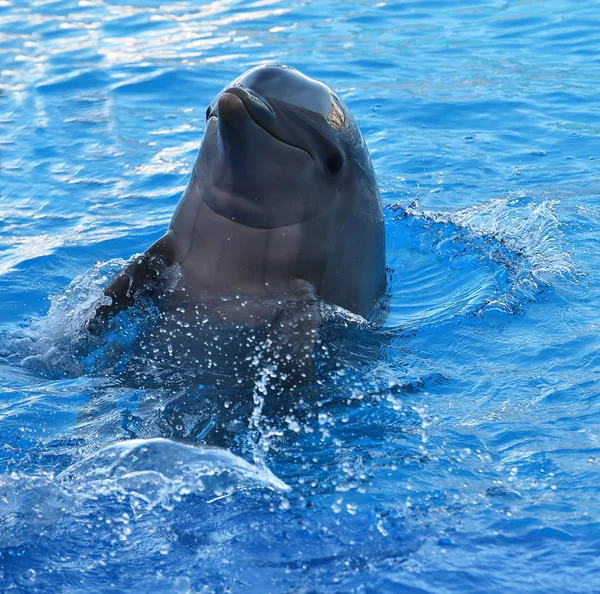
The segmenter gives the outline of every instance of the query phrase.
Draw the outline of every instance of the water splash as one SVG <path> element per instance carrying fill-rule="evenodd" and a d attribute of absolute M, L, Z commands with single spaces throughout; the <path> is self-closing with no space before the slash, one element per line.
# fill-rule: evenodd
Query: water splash
<path fill-rule="evenodd" d="M 157 505 L 165 506 L 190 494 L 202 495 L 209 502 L 232 495 L 236 492 L 259 488 L 266 488 L 276 491 L 289 491 L 290 487 L 278 478 L 264 465 L 257 468 L 225 449 L 194 446 L 162 438 L 127 440 L 107 446 L 83 460 L 74 464 L 58 475 L 58 479 L 71 491 L 84 498 L 112 495 L 130 498 L 134 507 L 144 507 L 150 509 Z"/>
<path fill-rule="evenodd" d="M 207 514 L 217 500 L 235 497 L 247 497 L 250 492 L 272 491 L 278 493 L 290 492 L 291 488 L 265 467 L 258 468 L 225 449 L 192 446 L 161 438 L 119 442 L 105 447 L 69 467 L 58 475 L 50 472 L 14 472 L 0 476 L 0 539 L 5 547 L 25 546 L 41 537 L 62 539 L 71 537 L 81 530 L 88 532 L 87 525 L 111 509 L 117 510 L 107 523 L 119 524 L 119 517 L 128 517 L 133 512 L 133 521 L 140 521 L 145 517 L 172 511 L 178 505 L 183 505 L 189 496 L 207 506 Z"/>
<path fill-rule="evenodd" d="M 569 253 L 563 245 L 563 234 L 556 212 L 557 201 L 548 200 L 524 205 L 517 199 L 508 198 L 495 200 L 451 213 L 422 210 L 416 201 L 405 207 L 397 204 L 391 208 L 396 214 L 394 221 L 403 223 L 420 250 L 440 256 L 454 266 L 461 267 L 461 261 L 468 265 L 474 262 L 475 266 L 488 268 L 493 274 L 493 284 L 475 286 L 464 296 L 471 302 L 469 307 L 465 307 L 461 314 L 479 316 L 492 311 L 513 315 L 522 313 L 526 303 L 535 301 L 541 292 L 554 285 L 558 280 L 573 277 L 575 273 Z"/>
<path fill-rule="evenodd" d="M 55 377 L 78 377 L 83 374 L 106 370 L 122 363 L 123 357 L 127 357 L 127 350 L 143 330 L 156 320 L 159 312 L 150 299 L 143 297 L 137 298 L 134 306 L 110 319 L 100 333 L 90 333 L 88 326 L 99 306 L 109 304 L 112 300 L 104 294 L 104 288 L 112 277 L 124 268 L 126 261 L 121 259 L 114 259 L 98 263 L 83 274 L 74 278 L 65 290 L 59 294 L 50 297 L 51 305 L 45 317 L 31 319 L 19 328 L 3 331 L 0 335 L 0 357 L 44 375 Z M 164 288 L 165 292 L 172 291 L 180 276 L 179 266 L 174 266 L 167 270 Z"/>
<path fill-rule="evenodd" d="M 10 362 L 19 363 L 23 366 L 44 373 L 55 373 L 68 376 L 78 376 L 84 371 L 77 347 L 90 338 L 86 327 L 99 305 L 110 303 L 110 298 L 103 295 L 103 289 L 108 281 L 123 265 L 124 261 L 119 258 L 103 263 L 99 263 L 82 275 L 75 278 L 63 292 L 50 298 L 51 303 L 47 316 L 40 318 L 34 318 L 27 324 L 20 328 L 4 332 L 0 339 L 0 352 Z"/>

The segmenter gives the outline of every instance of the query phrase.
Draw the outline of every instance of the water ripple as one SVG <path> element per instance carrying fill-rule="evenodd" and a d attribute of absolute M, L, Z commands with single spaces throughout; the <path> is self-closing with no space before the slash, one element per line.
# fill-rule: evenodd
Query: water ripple
<path fill-rule="evenodd" d="M 414 317 L 420 325 L 439 324 L 457 316 L 483 315 L 487 310 L 511 314 L 520 313 L 526 303 L 534 301 L 540 292 L 565 278 L 574 278 L 574 269 L 569 252 L 562 247 L 563 234 L 555 212 L 555 202 L 549 201 L 521 206 L 519 199 L 504 199 L 449 213 L 424 211 L 415 203 L 405 207 L 398 205 L 392 207 L 396 214 L 391 235 L 392 246 L 397 250 L 400 235 L 405 246 L 413 241 L 410 257 L 403 250 L 393 253 L 397 259 L 390 262 L 394 270 L 391 323 L 411 327 L 410 319 Z"/>

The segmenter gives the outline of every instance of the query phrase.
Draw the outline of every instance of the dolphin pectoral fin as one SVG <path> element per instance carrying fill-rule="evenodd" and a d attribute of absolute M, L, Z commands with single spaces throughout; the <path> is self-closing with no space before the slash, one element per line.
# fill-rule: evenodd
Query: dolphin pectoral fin
<path fill-rule="evenodd" d="M 318 299 L 311 285 L 302 281 L 297 281 L 298 285 L 294 287 L 294 299 L 288 302 L 275 318 L 271 331 L 280 379 L 284 385 L 292 387 L 310 383 L 314 377 L 313 354 L 318 335 L 318 331 L 321 319 Z"/>
<path fill-rule="evenodd" d="M 159 285 L 165 269 L 175 264 L 175 246 L 173 230 L 169 231 L 159 239 L 142 254 L 131 260 L 109 283 L 104 290 L 104 294 L 112 299 L 111 303 L 97 308 L 94 316 L 88 323 L 88 331 L 95 332 L 112 315 L 127 308 L 132 305 L 136 296 Z"/>

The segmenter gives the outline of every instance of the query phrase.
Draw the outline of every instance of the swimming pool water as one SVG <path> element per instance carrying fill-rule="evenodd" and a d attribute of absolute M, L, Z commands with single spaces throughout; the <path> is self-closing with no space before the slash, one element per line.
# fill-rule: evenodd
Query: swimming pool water
<path fill-rule="evenodd" d="M 35 1 L 3 0 L 0 7 L 0 588 L 1 592 L 121 592 L 594 593 L 600 592 L 600 372 L 599 255 L 600 5 L 564 0 L 399 1 L 331 0 L 175 2 L 85 0 Z M 130 361 L 135 335 L 153 312 L 141 309 L 122 318 L 126 332 L 87 338 L 81 325 L 111 274 L 133 253 L 141 252 L 165 231 L 201 141 L 206 106 L 224 85 L 248 68 L 264 62 L 288 63 L 336 88 L 354 114 L 367 140 L 384 199 L 390 273 L 388 319 L 381 329 L 334 309 L 325 311 L 330 354 L 342 367 L 318 384 L 292 395 L 292 412 L 272 412 L 259 390 L 222 394 L 187 377 L 185 371 L 151 357 Z M 234 425 L 215 450 L 204 447 L 224 417 Z"/>

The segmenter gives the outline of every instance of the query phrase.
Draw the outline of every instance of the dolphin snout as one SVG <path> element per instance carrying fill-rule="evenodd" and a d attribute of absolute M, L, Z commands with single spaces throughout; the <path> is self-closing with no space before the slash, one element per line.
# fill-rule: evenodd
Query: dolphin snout
<path fill-rule="evenodd" d="M 250 89 L 238 86 L 232 86 L 223 90 L 217 101 L 217 110 L 218 116 L 223 122 L 232 124 L 242 116 L 249 116 L 252 121 L 256 124 L 270 133 L 275 125 L 276 119 L 273 110 L 266 100 L 258 95 Z"/>
<path fill-rule="evenodd" d="M 266 99 L 248 87 L 236 86 L 227 87 L 223 92 L 235 95 L 241 99 L 246 105 L 250 105 L 259 109 L 265 109 L 272 113 L 274 111 Z"/>
<path fill-rule="evenodd" d="M 224 91 L 219 97 L 217 103 L 217 111 L 220 122 L 232 123 L 242 117 L 247 116 L 247 112 L 241 99 L 236 95 Z"/>

